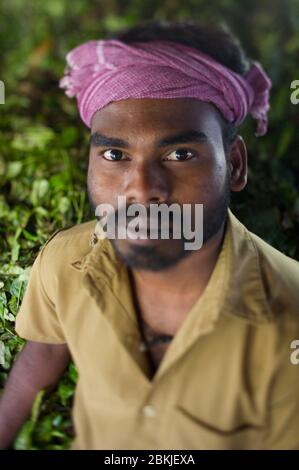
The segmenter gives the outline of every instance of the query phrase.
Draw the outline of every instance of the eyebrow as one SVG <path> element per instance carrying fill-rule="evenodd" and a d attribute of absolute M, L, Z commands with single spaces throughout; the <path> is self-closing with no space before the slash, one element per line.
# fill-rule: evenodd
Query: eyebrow
<path fill-rule="evenodd" d="M 157 141 L 156 145 L 159 147 L 165 147 L 178 144 L 193 143 L 205 143 L 208 139 L 207 135 L 204 132 L 195 130 L 189 130 L 182 133 L 171 136 L 166 137 Z M 130 146 L 128 142 L 122 139 L 111 137 L 106 136 L 98 132 L 94 132 L 90 138 L 90 145 L 94 147 L 112 147 L 129 148 Z"/>

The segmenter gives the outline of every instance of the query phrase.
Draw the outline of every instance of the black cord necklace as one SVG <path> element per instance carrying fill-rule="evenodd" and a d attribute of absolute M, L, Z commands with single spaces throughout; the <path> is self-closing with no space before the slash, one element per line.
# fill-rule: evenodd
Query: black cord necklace
<path fill-rule="evenodd" d="M 173 337 L 174 336 L 170 335 L 163 334 L 156 332 L 150 328 L 143 319 L 141 319 L 142 329 L 143 336 L 144 340 L 141 344 L 141 348 L 143 351 L 148 350 L 149 350 L 153 347 L 162 344 L 166 344 L 170 342 L 173 338 Z"/>

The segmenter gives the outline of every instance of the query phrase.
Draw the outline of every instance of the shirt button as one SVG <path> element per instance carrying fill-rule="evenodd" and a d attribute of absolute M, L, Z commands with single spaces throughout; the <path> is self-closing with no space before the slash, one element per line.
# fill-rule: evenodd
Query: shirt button
<path fill-rule="evenodd" d="M 143 414 L 147 417 L 154 417 L 156 416 L 156 412 L 155 408 L 151 405 L 148 405 L 144 406 L 143 410 Z"/>

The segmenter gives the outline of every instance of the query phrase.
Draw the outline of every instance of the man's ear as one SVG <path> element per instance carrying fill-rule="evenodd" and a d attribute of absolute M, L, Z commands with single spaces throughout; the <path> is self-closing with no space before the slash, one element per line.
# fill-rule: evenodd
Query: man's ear
<path fill-rule="evenodd" d="M 247 180 L 247 150 L 243 138 L 238 134 L 235 139 L 231 145 L 230 154 L 230 161 L 229 159 L 231 178 L 231 190 L 235 192 L 241 191 L 246 186 Z"/>

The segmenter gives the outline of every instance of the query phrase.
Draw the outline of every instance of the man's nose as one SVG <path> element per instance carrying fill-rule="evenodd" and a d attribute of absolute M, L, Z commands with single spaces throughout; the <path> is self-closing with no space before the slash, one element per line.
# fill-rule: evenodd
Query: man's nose
<path fill-rule="evenodd" d="M 127 199 L 127 203 L 138 203 L 142 204 L 155 203 L 162 203 L 168 200 L 170 193 L 170 183 L 168 180 L 165 168 L 157 162 L 151 162 L 149 163 L 139 163 L 129 170 L 125 178 L 124 193 Z"/>

